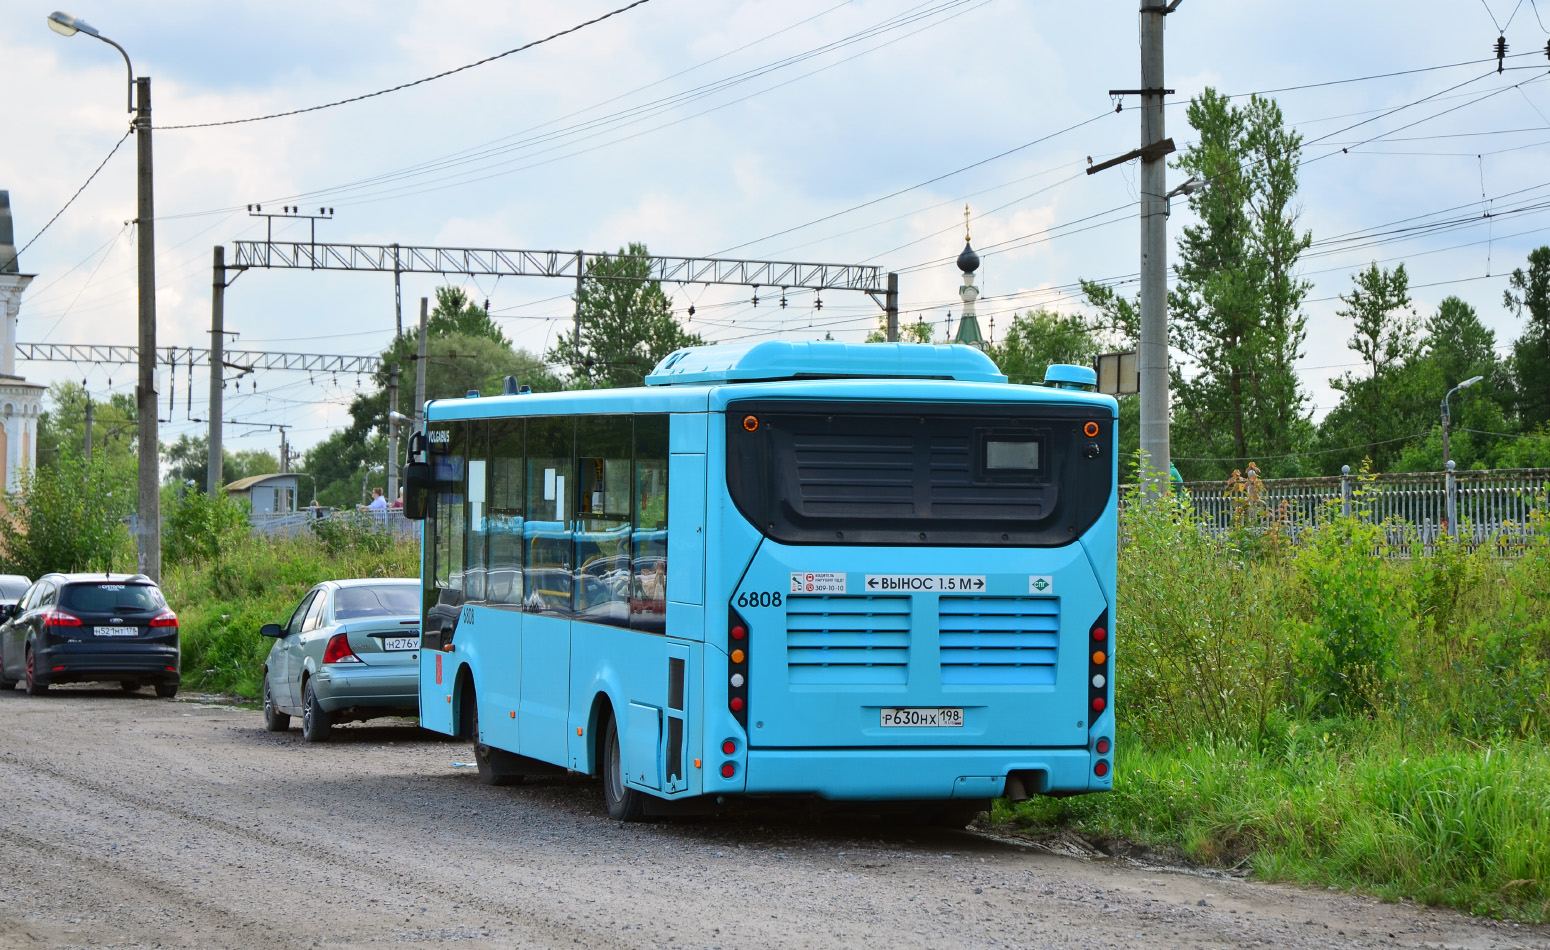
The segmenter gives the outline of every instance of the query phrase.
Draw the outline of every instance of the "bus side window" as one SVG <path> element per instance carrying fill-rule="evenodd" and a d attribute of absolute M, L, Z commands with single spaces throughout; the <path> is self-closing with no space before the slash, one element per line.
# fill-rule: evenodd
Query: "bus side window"
<path fill-rule="evenodd" d="M 574 421 L 570 418 L 533 418 L 527 424 L 526 514 L 523 528 L 526 595 L 523 604 L 526 611 L 569 616 L 572 609 L 573 555 L 570 523 L 575 516 L 574 439 Z"/>
<path fill-rule="evenodd" d="M 669 415 L 664 414 L 644 414 L 635 416 L 634 437 L 634 498 L 631 517 L 631 552 L 632 586 L 630 623 L 633 628 L 660 632 L 665 628 L 668 512 L 667 501 Z"/>
<path fill-rule="evenodd" d="M 486 602 L 487 532 L 487 492 L 488 424 L 483 420 L 474 420 L 464 424 L 466 428 L 466 540 L 463 587 L 465 603 L 482 603 Z"/>
<path fill-rule="evenodd" d="M 520 606 L 523 601 L 523 575 L 524 477 L 526 462 L 525 421 L 521 419 L 494 420 L 490 424 L 489 493 L 486 517 L 487 521 L 488 553 L 486 588 L 486 601 L 491 604 Z"/>
<path fill-rule="evenodd" d="M 573 534 L 575 547 L 575 615 L 578 620 L 628 627 L 630 612 L 630 541 L 632 422 L 630 415 L 611 416 L 585 416 L 578 418 L 577 441 L 576 499 L 578 515 Z"/>

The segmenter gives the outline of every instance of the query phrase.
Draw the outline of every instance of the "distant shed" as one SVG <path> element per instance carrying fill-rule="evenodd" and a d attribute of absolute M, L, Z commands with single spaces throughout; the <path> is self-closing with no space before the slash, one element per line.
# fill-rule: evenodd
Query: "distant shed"
<path fill-rule="evenodd" d="M 249 501 L 254 514 L 277 514 L 295 511 L 300 477 L 293 473 L 276 473 L 247 477 L 226 485 L 226 490 L 232 498 Z"/>

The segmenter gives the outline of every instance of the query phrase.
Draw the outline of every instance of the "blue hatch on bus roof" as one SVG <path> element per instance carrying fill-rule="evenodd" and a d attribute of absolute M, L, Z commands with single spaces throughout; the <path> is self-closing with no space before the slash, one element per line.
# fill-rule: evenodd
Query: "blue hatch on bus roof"
<path fill-rule="evenodd" d="M 664 358 L 644 380 L 649 386 L 688 384 L 768 381 L 813 378 L 860 378 L 945 379 L 973 382 L 1005 383 L 1008 379 L 982 351 L 966 345 L 895 343 L 852 344 L 835 341 L 789 341 L 772 340 L 753 343 L 703 346 L 678 350 Z"/>

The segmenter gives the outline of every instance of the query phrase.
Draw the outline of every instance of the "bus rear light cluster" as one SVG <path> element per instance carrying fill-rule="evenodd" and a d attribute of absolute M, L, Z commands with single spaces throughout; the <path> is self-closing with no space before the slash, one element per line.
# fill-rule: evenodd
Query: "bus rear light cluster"
<path fill-rule="evenodd" d="M 722 743 L 722 749 L 723 753 L 730 756 L 735 754 L 737 749 L 736 740 L 729 738 Z"/>
<path fill-rule="evenodd" d="M 748 623 L 729 607 L 728 637 L 727 653 L 728 659 L 728 707 L 742 727 L 747 730 L 748 682 L 750 639 Z M 730 777 L 726 769 L 733 767 L 729 764 L 723 767 L 723 774 Z"/>
<path fill-rule="evenodd" d="M 734 763 L 730 762 L 725 762 L 721 767 L 721 776 L 729 779 L 734 777 L 736 773 L 736 767 Z"/>
<path fill-rule="evenodd" d="M 1109 769 L 1109 765 L 1105 760 L 1100 760 L 1094 764 L 1094 775 L 1100 778 L 1107 776 Z"/>
<path fill-rule="evenodd" d="M 1108 707 L 1110 694 L 1110 679 L 1107 662 L 1112 652 L 1108 637 L 1107 611 L 1104 611 L 1090 628 L 1091 646 L 1089 673 L 1089 704 L 1095 718 Z"/>
<path fill-rule="evenodd" d="M 1096 751 L 1100 754 L 1106 754 L 1110 751 L 1111 745 L 1109 738 L 1104 737 L 1098 739 L 1095 745 Z"/>

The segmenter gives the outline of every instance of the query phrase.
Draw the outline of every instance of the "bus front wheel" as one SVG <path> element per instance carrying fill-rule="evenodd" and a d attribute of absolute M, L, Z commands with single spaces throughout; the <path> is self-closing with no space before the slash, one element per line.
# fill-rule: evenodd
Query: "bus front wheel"
<path fill-rule="evenodd" d="M 602 766 L 603 789 L 609 815 L 612 819 L 623 822 L 639 822 L 644 816 L 644 794 L 625 785 L 619 736 L 615 721 L 611 715 L 608 720 L 603 746 Z"/>
<path fill-rule="evenodd" d="M 481 783 L 492 786 L 509 786 L 521 784 L 525 776 L 518 766 L 521 757 L 507 751 L 492 747 L 480 741 L 481 736 L 478 724 L 477 698 L 470 693 L 468 701 L 474 703 L 471 734 L 474 744 L 474 755 Z"/>

